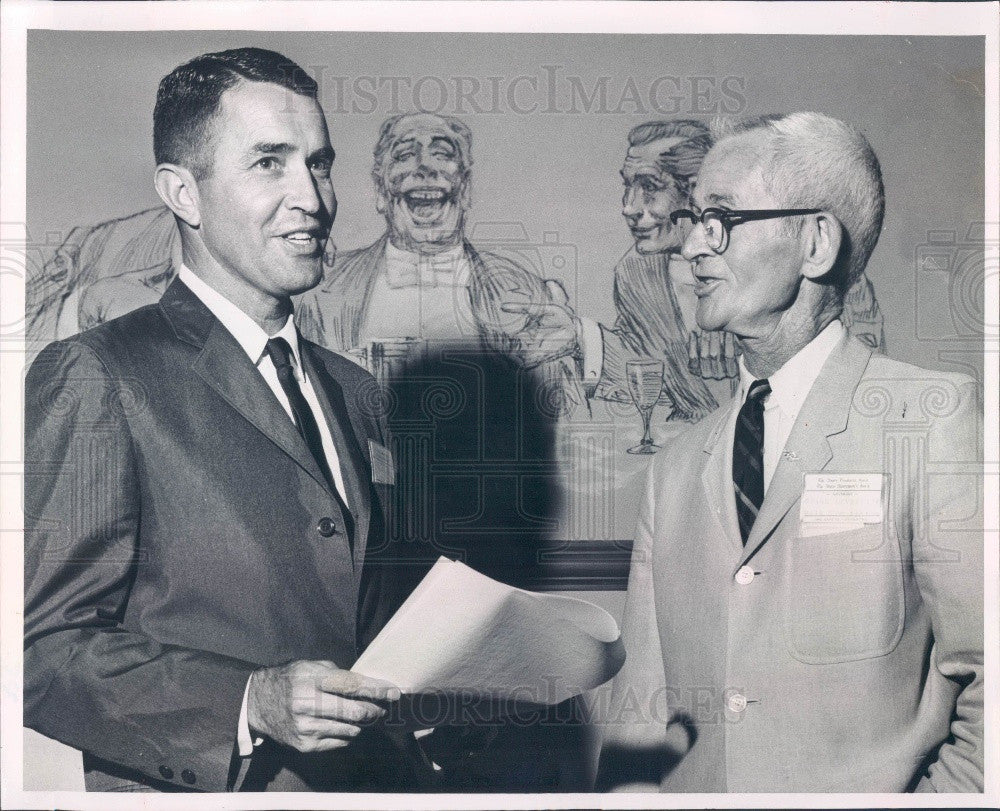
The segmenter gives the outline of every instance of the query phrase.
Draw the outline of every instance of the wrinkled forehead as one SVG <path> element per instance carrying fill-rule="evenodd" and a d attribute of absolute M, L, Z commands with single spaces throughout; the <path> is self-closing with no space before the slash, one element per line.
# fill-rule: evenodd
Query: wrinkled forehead
<path fill-rule="evenodd" d="M 633 177 L 640 174 L 650 174 L 658 176 L 665 180 L 669 178 L 669 174 L 662 171 L 658 163 L 660 155 L 687 139 L 683 137 L 665 137 L 643 144 L 629 147 L 622 168 L 622 174 L 626 177 Z"/>
<path fill-rule="evenodd" d="M 460 152 L 464 152 L 463 139 L 448 126 L 447 122 L 435 115 L 426 113 L 405 116 L 395 123 L 391 132 L 391 145 L 408 140 L 417 140 L 425 143 L 438 138 L 444 139 L 451 144 Z"/>
<path fill-rule="evenodd" d="M 693 193 L 693 200 L 701 209 L 715 205 L 731 208 L 760 208 L 775 207 L 775 201 L 764 183 L 762 163 L 767 145 L 767 137 L 764 133 L 750 132 L 729 137 L 714 145 L 706 156 L 700 169 Z"/>

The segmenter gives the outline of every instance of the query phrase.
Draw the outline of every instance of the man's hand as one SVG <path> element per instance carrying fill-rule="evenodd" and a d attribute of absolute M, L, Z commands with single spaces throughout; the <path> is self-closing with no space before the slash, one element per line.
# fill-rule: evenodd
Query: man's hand
<path fill-rule="evenodd" d="M 360 732 L 362 727 L 380 720 L 387 712 L 386 703 L 399 700 L 400 690 L 389 683 L 337 668 L 332 662 L 300 660 L 285 665 L 256 670 L 250 678 L 247 708 L 248 724 L 253 733 L 263 735 L 302 752 L 319 752 L 347 746 Z"/>
<path fill-rule="evenodd" d="M 567 293 L 558 281 L 549 279 L 545 282 L 550 301 L 542 303 L 509 301 L 501 303 L 501 308 L 505 313 L 523 314 L 527 316 L 525 326 L 511 336 L 517 340 L 516 351 L 525 367 L 533 368 L 546 362 L 576 353 L 578 346 L 578 318 L 569 306 Z"/>

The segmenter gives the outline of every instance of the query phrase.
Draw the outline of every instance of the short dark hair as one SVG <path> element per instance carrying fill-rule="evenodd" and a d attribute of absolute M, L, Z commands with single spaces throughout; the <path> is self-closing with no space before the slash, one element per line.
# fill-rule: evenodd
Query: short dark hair
<path fill-rule="evenodd" d="M 680 138 L 684 139 L 658 156 L 657 165 L 660 170 L 674 179 L 682 196 L 686 198 L 690 194 L 692 182 L 696 177 L 705 156 L 711 147 L 713 142 L 709 127 L 697 120 L 683 119 L 653 121 L 638 125 L 629 132 L 628 138 L 630 146 L 640 146 L 665 138 Z"/>
<path fill-rule="evenodd" d="M 177 67 L 160 81 L 155 105 L 153 134 L 155 159 L 157 163 L 173 163 L 186 167 L 199 179 L 207 174 L 209 167 L 204 148 L 209 139 L 209 125 L 217 112 L 222 94 L 241 81 L 272 83 L 316 100 L 319 86 L 298 64 L 276 52 L 260 48 L 248 47 L 201 55 Z"/>

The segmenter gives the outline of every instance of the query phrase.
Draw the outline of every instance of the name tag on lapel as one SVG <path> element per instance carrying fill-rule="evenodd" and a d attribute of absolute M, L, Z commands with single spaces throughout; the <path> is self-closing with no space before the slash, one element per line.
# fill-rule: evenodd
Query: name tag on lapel
<path fill-rule="evenodd" d="M 803 537 L 852 529 L 859 529 L 865 524 L 880 523 L 883 519 L 882 491 L 883 487 L 883 474 L 844 473 L 805 474 L 805 484 L 801 500 L 800 515 Z"/>
<path fill-rule="evenodd" d="M 369 449 L 372 473 L 372 482 L 391 485 L 395 485 L 395 475 L 393 459 L 390 451 L 379 443 L 369 439 Z"/>

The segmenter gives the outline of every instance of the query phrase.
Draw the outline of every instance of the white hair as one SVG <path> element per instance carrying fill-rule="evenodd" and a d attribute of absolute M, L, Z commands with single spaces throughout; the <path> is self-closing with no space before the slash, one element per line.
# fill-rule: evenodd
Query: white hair
<path fill-rule="evenodd" d="M 880 234 L 884 212 L 884 190 L 880 166 L 872 147 L 859 130 L 844 122 L 816 112 L 796 112 L 736 122 L 720 118 L 712 123 L 712 132 L 716 142 L 745 133 L 763 131 L 771 137 L 759 164 L 766 184 L 782 206 L 793 208 L 820 208 L 836 217 L 845 232 L 835 270 L 840 291 L 845 291 L 862 275 Z"/>

